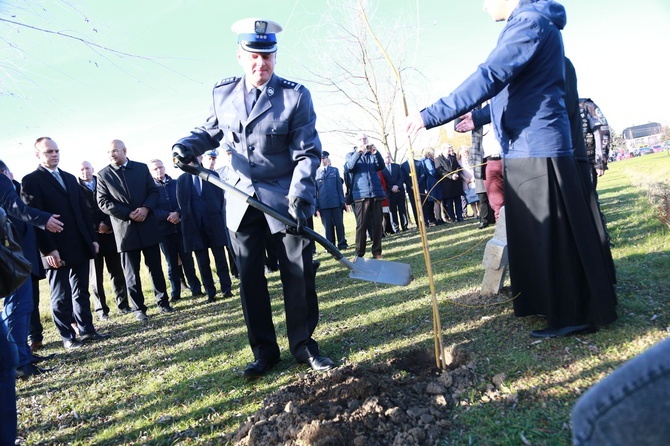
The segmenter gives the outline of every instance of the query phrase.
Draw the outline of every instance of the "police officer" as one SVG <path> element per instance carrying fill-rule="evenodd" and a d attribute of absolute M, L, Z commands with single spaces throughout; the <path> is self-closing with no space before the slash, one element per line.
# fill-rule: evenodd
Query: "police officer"
<path fill-rule="evenodd" d="M 202 163 L 204 167 L 210 170 L 215 170 L 218 154 L 218 150 L 214 149 L 207 151 L 203 154 L 203 156 Z"/>
<path fill-rule="evenodd" d="M 321 144 L 315 127 L 316 117 L 309 91 L 302 85 L 274 75 L 277 45 L 276 34 L 282 30 L 280 25 L 272 21 L 260 19 L 243 19 L 232 25 L 232 31 L 238 34 L 237 58 L 245 76 L 222 79 L 213 89 L 213 105 L 206 123 L 173 145 L 173 156 L 188 164 L 196 156 L 219 146 L 221 141 L 233 147 L 229 183 L 280 212 L 288 212 L 297 222 L 297 229 L 286 228 L 283 224 L 235 197 L 229 196 L 226 201 L 227 223 L 240 276 L 240 294 L 251 348 L 255 359 L 242 373 L 249 378 L 265 375 L 280 361 L 280 354 L 272 318 L 272 310 L 264 270 L 265 233 L 269 230 L 279 260 L 284 296 L 287 331 L 291 353 L 298 362 L 308 364 L 316 371 L 326 371 L 336 366 L 331 359 L 320 355 L 318 346 L 312 335 L 318 321 L 318 308 L 312 259 L 314 243 L 299 235 L 310 216 L 314 215 L 316 189 L 315 174 L 321 159 Z"/>

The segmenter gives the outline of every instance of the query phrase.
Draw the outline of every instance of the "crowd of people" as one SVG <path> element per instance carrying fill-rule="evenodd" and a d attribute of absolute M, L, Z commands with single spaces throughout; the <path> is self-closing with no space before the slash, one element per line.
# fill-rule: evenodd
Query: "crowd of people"
<path fill-rule="evenodd" d="M 573 68 L 563 54 L 561 31 L 566 22 L 564 8 L 551 0 L 485 0 L 485 9 L 495 21 L 508 21 L 494 50 L 485 62 L 451 94 L 407 118 L 407 132 L 411 136 L 423 128 L 433 128 L 459 118 L 456 131 L 472 131 L 472 146 L 457 152 L 448 144 L 423 150 L 422 159 L 396 164 L 362 133 L 346 158 L 342 178 L 323 150 L 315 126 L 316 117 L 308 88 L 274 74 L 279 23 L 250 18 L 236 22 L 232 28 L 238 37 L 237 59 L 245 75 L 225 78 L 213 87 L 210 111 L 203 123 L 173 145 L 172 158 L 182 166 L 202 166 L 250 197 L 295 219 L 296 225 L 287 226 L 243 200 L 187 173 L 173 181 L 158 158 L 146 164 L 130 160 L 124 142 L 115 139 L 108 146 L 110 163 L 96 174 L 91 164 L 83 160 L 78 177 L 59 168 L 60 150 L 53 138 L 41 137 L 34 144 L 39 167 L 17 183 L 6 165 L 0 161 L 0 203 L 19 229 L 24 255 L 32 261 L 32 276 L 4 299 L 3 334 L 11 333 L 18 354 L 3 361 L 2 404 L 13 402 L 14 375 L 22 380 L 47 371 L 35 365 L 50 358 L 34 353 L 42 347 L 38 282 L 45 274 L 49 284 L 52 318 L 66 350 L 109 337 L 96 329 L 93 314 L 101 321 L 111 318 L 102 278 L 106 266 L 119 313 L 132 313 L 141 324 L 149 320 L 140 278 L 142 257 L 149 274 L 158 311 L 174 312 L 171 303 L 180 299 L 183 279 L 191 293 L 214 301 L 218 292 L 229 298 L 233 293 L 230 273 L 239 278 L 239 292 L 253 360 L 242 372 L 247 379 L 265 376 L 280 360 L 266 275 L 268 252 L 273 254 L 282 281 L 290 355 L 318 372 L 336 367 L 312 337 L 320 317 L 315 282 L 314 244 L 301 229 L 311 226 L 314 214 L 320 216 L 328 241 L 346 250 L 342 213 L 352 204 L 356 218 L 355 255 L 365 257 L 368 238 L 373 259 L 382 258 L 382 236 L 408 230 L 407 194 L 413 194 L 409 162 L 414 163 L 427 226 L 463 221 L 469 209 L 483 228 L 496 221 L 505 205 L 510 275 L 515 316 L 544 315 L 548 324 L 530 335 L 545 338 L 589 332 L 616 320 L 615 276 L 608 240 L 595 195 L 595 179 L 605 171 L 602 147 L 594 152 L 597 163 L 589 163 Z M 583 445 L 599 421 L 589 408 L 600 399 L 596 389 L 590 401 L 580 406 L 590 424 L 575 431 Z M 498 142 L 483 148 L 481 128 L 489 122 Z M 229 163 L 217 171 L 218 146 L 225 150 Z M 210 254 L 214 257 L 219 287 L 217 291 L 210 264 Z M 160 252 L 168 265 L 169 297 Z M 416 223 L 418 217 L 414 199 L 409 199 Z M 194 252 L 200 275 L 195 274 Z"/>

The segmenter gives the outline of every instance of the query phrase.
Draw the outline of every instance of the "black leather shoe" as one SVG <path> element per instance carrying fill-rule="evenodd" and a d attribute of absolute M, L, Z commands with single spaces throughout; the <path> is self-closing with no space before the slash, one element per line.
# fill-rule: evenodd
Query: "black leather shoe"
<path fill-rule="evenodd" d="M 247 365 L 243 372 L 243 375 L 248 378 L 257 378 L 266 375 L 273 367 L 281 361 L 278 357 L 274 359 L 267 360 L 263 359 L 258 359 L 251 363 L 247 364 Z"/>
<path fill-rule="evenodd" d="M 330 370 L 336 367 L 336 366 L 333 360 L 324 356 L 316 355 L 311 357 L 310 357 L 305 361 L 301 361 L 301 363 L 307 364 L 315 371 L 321 372 Z"/>
<path fill-rule="evenodd" d="M 181 300 L 181 297 L 179 296 L 174 296 L 170 298 L 171 302 L 176 302 Z"/>
<path fill-rule="evenodd" d="M 174 310 L 175 309 L 168 305 L 163 305 L 165 306 L 159 306 L 159 311 L 162 313 L 170 313 L 174 311 Z"/>
<path fill-rule="evenodd" d="M 478 229 L 483 229 L 489 226 L 489 222 L 485 220 L 483 222 L 482 220 L 478 226 Z"/>
<path fill-rule="evenodd" d="M 539 330 L 535 330 L 531 332 L 531 337 L 544 338 L 565 337 L 565 336 L 582 333 L 593 333 L 597 331 L 597 329 L 594 325 L 586 324 L 578 325 L 569 326 L 558 328 L 547 327 L 543 329 Z"/>
<path fill-rule="evenodd" d="M 229 298 L 233 297 L 233 293 L 230 291 L 228 291 L 223 294 L 224 299 L 225 298 Z"/>
<path fill-rule="evenodd" d="M 38 367 L 32 364 L 27 364 L 27 365 L 17 368 L 16 373 L 16 379 L 23 380 L 27 379 L 33 376 L 40 375 L 51 371 L 51 369 L 46 369 Z"/>
<path fill-rule="evenodd" d="M 39 355 L 35 353 L 31 353 L 31 358 L 30 363 L 35 364 L 49 360 L 53 359 L 56 355 L 55 353 L 50 354 L 45 356 Z"/>
<path fill-rule="evenodd" d="M 137 311 L 135 315 L 135 317 L 138 321 L 143 322 L 145 322 L 149 320 L 149 318 L 145 313 L 141 311 Z"/>
<path fill-rule="evenodd" d="M 214 303 L 216 300 L 217 299 L 213 296 L 209 297 L 208 296 L 208 300 L 207 298 L 206 303 Z"/>
<path fill-rule="evenodd" d="M 74 338 L 72 339 L 68 339 L 63 341 L 64 348 L 67 350 L 72 350 L 77 349 L 82 347 L 83 345 L 80 341 Z"/>
<path fill-rule="evenodd" d="M 131 308 L 127 308 L 127 307 L 125 308 L 119 308 L 119 312 L 122 314 L 128 314 L 132 313 L 133 310 Z"/>
<path fill-rule="evenodd" d="M 83 342 L 87 341 L 100 340 L 108 339 L 111 336 L 107 334 L 103 334 L 97 332 L 82 334 L 80 340 Z"/>

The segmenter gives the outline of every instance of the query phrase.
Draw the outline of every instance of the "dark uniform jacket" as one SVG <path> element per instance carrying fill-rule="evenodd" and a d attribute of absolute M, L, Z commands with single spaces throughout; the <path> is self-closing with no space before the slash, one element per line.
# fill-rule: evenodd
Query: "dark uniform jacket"
<path fill-rule="evenodd" d="M 249 195 L 254 195 L 262 202 L 279 211 L 288 215 L 288 196 L 298 197 L 314 206 L 316 193 L 315 174 L 321 159 L 321 144 L 315 127 L 316 115 L 314 111 L 310 92 L 302 85 L 273 75 L 266 85 L 251 113 L 247 116 L 245 104 L 245 78 L 235 77 L 224 79 L 214 87 L 211 114 L 203 126 L 193 131 L 191 135 L 178 141 L 198 155 L 218 146 L 221 141 L 233 147 L 231 163 L 233 170 L 228 182 Z M 236 232 L 248 206 L 246 202 L 229 195 L 226 201 L 226 216 L 228 228 Z M 266 214 L 271 233 L 285 230 L 284 224 Z"/>
<path fill-rule="evenodd" d="M 110 215 L 117 246 L 118 252 L 137 250 L 160 243 L 160 235 L 157 222 L 153 212 L 158 202 L 158 190 L 146 164 L 129 160 L 124 168 L 114 165 L 107 166 L 98 172 L 97 193 L 98 205 L 103 212 Z M 130 219 L 131 212 L 140 207 L 146 207 L 150 210 L 144 222 L 136 222 Z"/>
<path fill-rule="evenodd" d="M 337 168 L 330 166 L 323 166 L 318 169 L 316 174 L 317 190 L 317 201 L 316 210 L 336 208 L 343 208 L 345 204 L 345 199 L 342 187 L 342 181 Z"/>

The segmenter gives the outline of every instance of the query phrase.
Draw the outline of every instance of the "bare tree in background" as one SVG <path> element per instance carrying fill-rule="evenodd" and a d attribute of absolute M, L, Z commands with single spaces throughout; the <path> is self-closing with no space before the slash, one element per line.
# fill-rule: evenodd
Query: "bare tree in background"
<path fill-rule="evenodd" d="M 316 56 L 305 69 L 310 73 L 309 84 L 316 87 L 321 96 L 327 98 L 327 103 L 319 103 L 320 108 L 329 108 L 328 116 L 337 116 L 326 123 L 326 132 L 337 134 L 344 146 L 353 147 L 355 134 L 364 132 L 379 148 L 389 152 L 394 160 L 399 161 L 404 157 L 407 142 L 403 122 L 404 116 L 400 86 L 382 53 L 370 35 L 355 0 L 333 4 L 319 27 L 320 38 L 313 44 L 318 46 L 311 52 Z M 405 21 L 396 23 L 379 23 L 379 37 L 401 73 L 406 72 L 405 57 L 407 36 L 413 33 L 404 13 L 395 17 L 405 17 Z M 368 17 L 375 16 L 368 11 Z"/>

